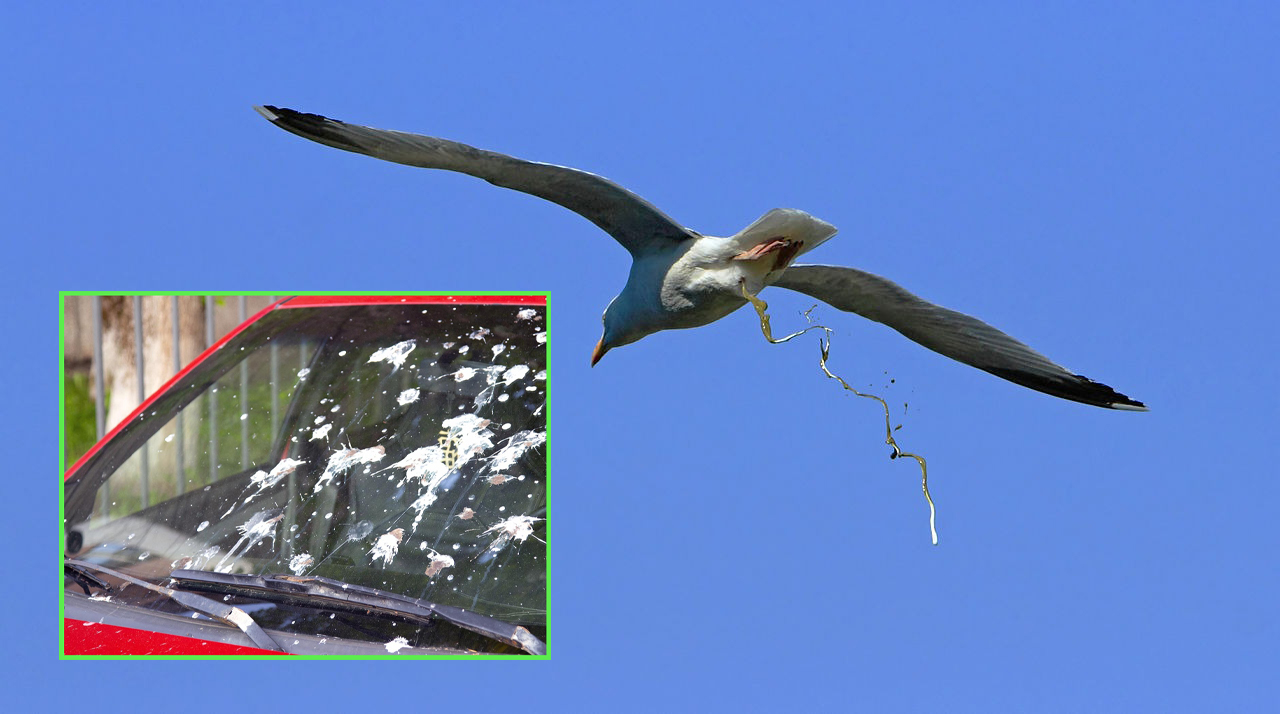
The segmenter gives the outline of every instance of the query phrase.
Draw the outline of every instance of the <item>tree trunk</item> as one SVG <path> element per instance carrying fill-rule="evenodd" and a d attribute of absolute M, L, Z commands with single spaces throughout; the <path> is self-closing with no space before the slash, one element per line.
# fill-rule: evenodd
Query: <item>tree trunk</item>
<path fill-rule="evenodd" d="M 121 296 L 104 296 L 102 300 L 103 318 L 103 361 L 105 385 L 110 394 L 109 406 L 106 417 L 106 429 L 110 430 L 139 406 L 133 297 Z M 144 392 L 148 397 L 175 374 L 173 347 L 172 298 L 163 296 L 147 296 L 142 298 L 142 312 Z M 204 298 L 197 296 L 179 296 L 179 359 L 183 366 L 205 349 L 204 324 Z"/>

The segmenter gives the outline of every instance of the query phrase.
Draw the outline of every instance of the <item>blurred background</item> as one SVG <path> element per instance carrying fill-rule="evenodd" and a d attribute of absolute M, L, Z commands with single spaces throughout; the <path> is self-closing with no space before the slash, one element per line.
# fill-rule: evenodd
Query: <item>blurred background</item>
<path fill-rule="evenodd" d="M 68 468 L 141 403 L 200 353 L 250 316 L 274 302 L 274 296 L 189 296 L 66 295 L 63 299 L 64 312 L 63 381 L 64 396 L 65 462 Z M 139 386 L 139 366 L 144 380 Z"/>

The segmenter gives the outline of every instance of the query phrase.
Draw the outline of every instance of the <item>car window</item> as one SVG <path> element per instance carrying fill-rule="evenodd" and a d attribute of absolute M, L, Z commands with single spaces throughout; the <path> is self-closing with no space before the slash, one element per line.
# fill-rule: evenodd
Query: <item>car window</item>
<path fill-rule="evenodd" d="M 69 554 L 155 581 L 177 567 L 230 573 L 318 575 L 459 607 L 535 628 L 545 626 L 546 522 L 546 391 L 544 310 L 541 306 L 418 304 L 275 309 L 218 350 L 124 430 L 68 483 Z"/>

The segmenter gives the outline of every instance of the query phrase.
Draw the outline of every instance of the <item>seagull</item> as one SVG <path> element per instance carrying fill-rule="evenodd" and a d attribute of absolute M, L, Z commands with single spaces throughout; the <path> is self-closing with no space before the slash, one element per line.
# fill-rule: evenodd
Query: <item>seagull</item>
<path fill-rule="evenodd" d="M 592 367 L 610 350 L 663 330 L 702 326 L 718 320 L 748 303 L 746 296 L 771 286 L 794 290 L 892 328 L 924 347 L 1012 382 L 1060 398 L 1111 409 L 1146 411 L 1144 404 L 1063 367 L 1005 333 L 976 318 L 928 302 L 887 279 L 850 267 L 798 264 L 792 261 L 836 235 L 836 227 L 798 209 L 773 209 L 736 234 L 726 237 L 706 236 L 682 226 L 642 198 L 602 176 L 569 167 L 529 161 L 440 138 L 355 125 L 317 115 L 268 105 L 254 107 L 263 117 L 284 130 L 325 145 L 405 165 L 458 172 L 556 203 L 581 215 L 609 234 L 630 253 L 633 260 L 624 290 L 609 303 L 603 315 L 603 333 L 591 356 Z"/>

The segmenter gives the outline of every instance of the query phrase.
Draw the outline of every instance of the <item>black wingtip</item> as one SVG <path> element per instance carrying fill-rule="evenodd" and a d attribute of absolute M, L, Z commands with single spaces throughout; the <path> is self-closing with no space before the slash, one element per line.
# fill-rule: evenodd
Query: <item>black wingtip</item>
<path fill-rule="evenodd" d="M 1118 392 L 1109 386 L 1092 380 L 1081 375 L 1058 379 L 1015 370 L 994 370 L 987 370 L 1014 383 L 1061 398 L 1103 408 L 1130 411 L 1150 411 L 1143 402 L 1131 398 Z"/>
<path fill-rule="evenodd" d="M 300 112 L 295 110 L 269 105 L 258 105 L 253 108 L 265 118 L 278 127 L 301 137 L 337 148 L 358 153 L 368 153 L 366 149 L 353 140 L 349 131 L 349 126 L 340 121 L 316 114 Z"/>
<path fill-rule="evenodd" d="M 283 108 L 272 105 L 254 105 L 254 109 L 265 118 L 275 124 L 287 127 L 294 126 L 314 125 L 328 123 L 339 123 L 334 120 L 321 115 L 301 112 L 287 108 Z"/>

